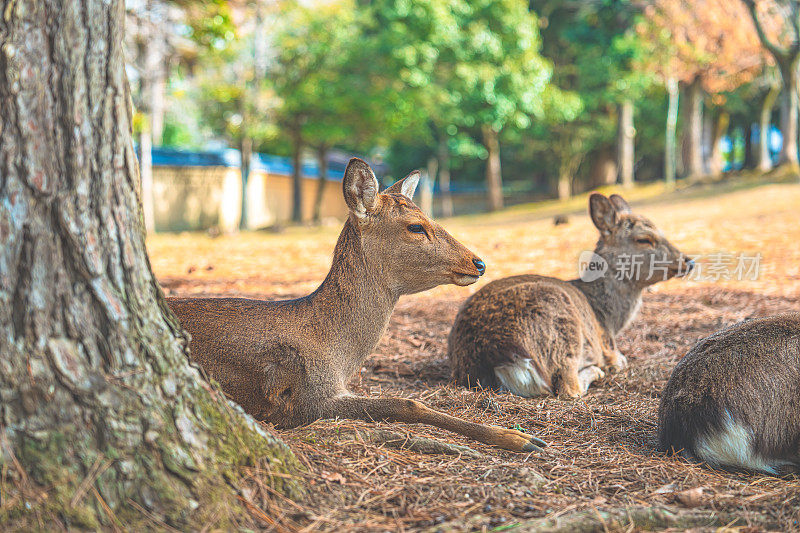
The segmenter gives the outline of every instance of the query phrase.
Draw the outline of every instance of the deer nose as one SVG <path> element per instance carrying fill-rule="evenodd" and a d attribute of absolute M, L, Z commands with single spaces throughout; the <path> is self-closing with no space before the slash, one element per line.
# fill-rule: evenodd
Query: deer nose
<path fill-rule="evenodd" d="M 473 258 L 472 262 L 477 269 L 479 273 L 479 275 L 483 275 L 485 271 L 486 267 L 484 262 L 481 259 L 477 258 Z"/>
<path fill-rule="evenodd" d="M 692 259 L 691 259 L 687 258 L 685 261 L 687 270 L 687 272 L 689 272 L 694 269 L 695 263 Z"/>

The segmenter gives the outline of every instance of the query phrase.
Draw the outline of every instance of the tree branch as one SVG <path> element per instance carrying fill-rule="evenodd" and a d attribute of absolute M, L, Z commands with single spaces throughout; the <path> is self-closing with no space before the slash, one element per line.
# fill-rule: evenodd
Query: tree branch
<path fill-rule="evenodd" d="M 779 63 L 789 57 L 791 50 L 783 49 L 769 39 L 766 34 L 758 16 L 755 0 L 743 0 L 749 12 L 760 40 L 765 47 L 775 58 Z M 797 44 L 799 40 L 795 39 L 795 44 Z"/>

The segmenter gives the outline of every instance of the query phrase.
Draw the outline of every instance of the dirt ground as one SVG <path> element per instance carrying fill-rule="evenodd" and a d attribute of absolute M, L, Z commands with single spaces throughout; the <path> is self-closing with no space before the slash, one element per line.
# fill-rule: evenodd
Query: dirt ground
<path fill-rule="evenodd" d="M 670 280 L 647 291 L 640 315 L 618 340 L 630 363 L 629 369 L 600 381 L 582 401 L 565 401 L 553 398 L 524 399 L 506 394 L 465 390 L 451 385 L 445 340 L 461 301 L 490 280 L 524 272 L 575 278 L 579 252 L 592 248 L 598 236 L 586 215 L 571 215 L 569 225 L 554 226 L 551 219 L 519 208 L 500 215 L 442 221 L 448 231 L 485 259 L 488 274 L 468 289 L 449 286 L 400 299 L 387 332 L 352 388 L 362 394 L 412 397 L 453 415 L 531 431 L 550 444 L 544 453 L 518 454 L 498 450 L 437 429 L 418 425 L 375 424 L 347 421 L 320 421 L 300 429 L 275 432 L 288 443 L 308 469 L 303 476 L 309 491 L 304 501 L 291 502 L 270 491 L 257 467 L 244 494 L 263 527 L 280 531 L 323 530 L 631 531 L 657 529 L 712 531 L 800 530 L 800 480 L 719 472 L 654 452 L 657 400 L 673 366 L 698 339 L 741 319 L 800 309 L 800 184 L 774 184 L 715 193 L 686 194 L 634 204 L 634 209 L 652 219 L 680 249 L 710 264 L 718 252 L 761 256 L 758 280 Z M 326 275 L 339 226 L 295 229 L 279 234 L 260 232 L 214 238 L 196 234 L 158 235 L 149 240 L 150 259 L 167 295 L 226 295 L 282 300 L 311 292 Z M 470 455 L 427 454 L 392 448 L 370 437 L 378 427 L 411 436 L 422 436 L 472 448 Z"/>

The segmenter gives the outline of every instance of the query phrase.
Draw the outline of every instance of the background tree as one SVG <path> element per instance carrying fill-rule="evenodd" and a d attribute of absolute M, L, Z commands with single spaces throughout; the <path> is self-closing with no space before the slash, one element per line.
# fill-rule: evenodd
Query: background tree
<path fill-rule="evenodd" d="M 725 119 L 722 92 L 733 90 L 753 79 L 763 69 L 766 59 L 755 32 L 740 21 L 747 16 L 741 4 L 722 0 L 657 0 L 646 8 L 646 21 L 639 28 L 651 47 L 651 67 L 661 74 L 663 80 L 675 79 L 683 83 L 685 89 L 684 108 L 684 166 L 688 176 L 701 176 L 709 173 L 703 153 L 703 117 L 706 95 L 717 95 L 717 121 Z M 715 149 L 710 148 L 706 151 L 710 154 Z"/>
<path fill-rule="evenodd" d="M 544 117 L 542 96 L 547 89 L 552 70 L 550 65 L 539 53 L 541 43 L 538 28 L 538 18 L 529 9 L 527 3 L 519 0 L 477 0 L 467 3 L 458 13 L 458 26 L 461 32 L 455 72 L 461 82 L 453 92 L 460 112 L 460 127 L 478 131 L 487 157 L 485 170 L 488 208 L 494 210 L 503 208 L 503 201 L 500 144 L 502 134 L 506 128 L 526 129 L 530 126 L 532 117 Z"/>
<path fill-rule="evenodd" d="M 312 217 L 315 222 L 320 222 L 321 204 L 327 176 L 327 156 L 330 149 L 338 145 L 356 144 L 359 135 L 368 127 L 364 115 L 363 93 L 357 88 L 365 86 L 353 74 L 346 75 L 352 62 L 353 47 L 358 46 L 360 33 L 353 4 L 349 0 L 318 5 L 285 4 L 276 42 L 278 50 L 275 62 L 269 73 L 270 82 L 275 92 L 276 100 L 271 110 L 271 117 L 278 126 L 277 133 L 288 141 L 293 167 L 293 197 L 292 220 L 299 223 L 303 220 L 302 157 L 306 147 L 315 148 L 319 171 L 319 180 Z"/>
<path fill-rule="evenodd" d="M 633 68 L 643 50 L 634 28 L 640 14 L 639 9 L 630 3 L 608 0 L 597 2 L 562 2 L 550 0 L 532 0 L 531 5 L 542 17 L 543 54 L 554 63 L 554 84 L 580 98 L 581 109 L 569 123 L 562 120 L 552 126 L 555 165 L 557 169 L 559 199 L 571 196 L 573 180 L 584 159 L 592 159 L 592 165 L 603 166 L 610 158 L 616 168 L 612 174 L 627 185 L 633 182 L 634 154 L 634 102 L 642 98 L 653 79 L 646 71 Z M 549 140 L 545 136 L 543 150 Z"/>
<path fill-rule="evenodd" d="M 266 82 L 266 72 L 269 60 L 271 27 L 274 23 L 275 13 L 270 11 L 270 4 L 265 0 L 256 0 L 252 2 L 220 3 L 217 13 L 204 25 L 191 34 L 207 46 L 201 46 L 194 81 L 197 90 L 191 91 L 191 96 L 200 102 L 199 121 L 216 135 L 221 137 L 239 150 L 242 191 L 240 222 L 239 227 L 243 229 L 247 227 L 247 187 L 254 148 L 277 134 L 274 122 L 266 120 L 269 105 L 274 98 L 273 91 Z"/>
<path fill-rule="evenodd" d="M 116 529 L 122 522 L 132 529 L 174 527 L 189 530 L 210 524 L 233 528 L 245 515 L 236 494 L 240 464 L 266 461 L 271 472 L 290 472 L 296 465 L 290 452 L 212 389 L 187 361 L 187 339 L 166 305 L 147 258 L 139 197 L 140 184 L 131 138 L 131 113 L 122 52 L 123 2 L 45 0 L 41 2 L 8 4 L 0 24 L 5 56 L 0 71 L 0 159 L 3 163 L 0 191 L 0 347 L 0 468 L 3 472 L 4 524 L 12 529 L 52 525 L 53 529 Z"/>
<path fill-rule="evenodd" d="M 798 165 L 798 80 L 798 64 L 800 64 L 800 0 L 773 0 L 757 3 L 753 0 L 744 0 L 760 40 L 763 45 L 769 52 L 777 65 L 782 84 L 781 119 L 781 130 L 783 141 L 779 163 L 790 165 L 795 173 L 800 173 L 800 165 Z M 789 43 L 783 46 L 781 41 L 785 41 Z"/>

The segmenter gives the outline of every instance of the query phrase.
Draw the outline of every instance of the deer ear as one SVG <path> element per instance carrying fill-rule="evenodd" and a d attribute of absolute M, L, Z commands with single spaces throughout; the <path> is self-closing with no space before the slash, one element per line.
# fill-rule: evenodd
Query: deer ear
<path fill-rule="evenodd" d="M 614 228 L 617 223 L 618 219 L 617 211 L 611 201 L 603 195 L 598 193 L 592 193 L 589 199 L 589 209 L 591 218 L 595 226 L 604 234 L 608 233 Z"/>
<path fill-rule="evenodd" d="M 632 212 L 630 206 L 624 198 L 617 194 L 612 194 L 609 199 L 614 207 L 618 213 L 626 214 L 630 214 Z"/>
<path fill-rule="evenodd" d="M 384 191 L 384 193 L 398 193 L 404 195 L 409 199 L 413 199 L 413 196 L 419 182 L 420 176 L 420 172 L 416 170 L 410 173 L 409 175 L 395 183 Z"/>
<path fill-rule="evenodd" d="M 344 174 L 343 183 L 343 193 L 345 201 L 350 211 L 359 218 L 363 218 L 373 211 L 377 203 L 378 187 L 378 182 L 372 170 L 367 163 L 360 159 L 356 158 L 352 158 L 349 162 Z"/>

